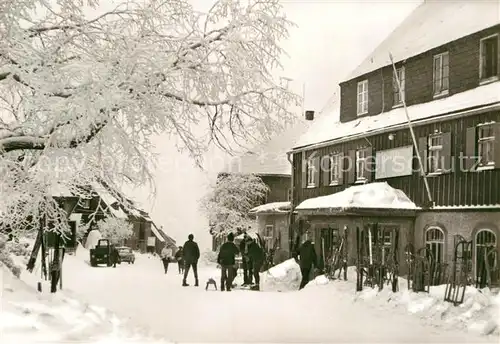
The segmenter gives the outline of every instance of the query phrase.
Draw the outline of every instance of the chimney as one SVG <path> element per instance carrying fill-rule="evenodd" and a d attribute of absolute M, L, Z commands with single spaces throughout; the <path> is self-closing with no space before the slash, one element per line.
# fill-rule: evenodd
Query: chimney
<path fill-rule="evenodd" d="M 312 110 L 307 110 L 309 111 L 305 111 L 305 119 L 309 121 L 315 120 L 314 119 L 314 113 L 316 113 Z"/>

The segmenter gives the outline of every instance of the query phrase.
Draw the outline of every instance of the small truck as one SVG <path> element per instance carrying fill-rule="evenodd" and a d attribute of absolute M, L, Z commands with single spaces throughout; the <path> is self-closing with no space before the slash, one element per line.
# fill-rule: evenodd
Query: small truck
<path fill-rule="evenodd" d="M 97 245 L 92 249 L 90 249 L 90 264 L 93 268 L 100 264 L 105 264 L 109 267 L 113 265 L 113 252 L 114 248 L 108 239 L 99 239 Z"/>

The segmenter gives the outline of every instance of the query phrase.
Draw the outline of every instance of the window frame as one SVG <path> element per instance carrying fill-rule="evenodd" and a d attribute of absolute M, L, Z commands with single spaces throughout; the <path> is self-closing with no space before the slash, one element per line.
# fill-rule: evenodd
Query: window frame
<path fill-rule="evenodd" d="M 428 174 L 440 174 L 444 172 L 443 163 L 443 157 L 442 153 L 443 149 L 443 133 L 436 133 L 428 136 L 427 157 L 427 168 Z M 437 138 L 441 141 L 439 145 L 433 145 L 433 139 Z M 436 169 L 434 156 L 436 152 L 438 156 L 438 165 Z"/>
<path fill-rule="evenodd" d="M 473 272 L 474 280 L 477 281 L 478 275 L 478 266 L 479 262 L 478 257 L 479 252 L 478 251 L 478 246 L 481 247 L 497 247 L 498 245 L 498 237 L 496 232 L 492 229 L 487 227 L 483 227 L 476 231 L 473 242 L 473 253 L 472 251 L 474 261 L 473 266 L 474 271 Z M 478 241 L 480 233 L 487 233 L 491 234 L 494 239 L 494 241 L 493 245 L 490 243 L 487 244 L 483 243 L 478 245 Z"/>
<path fill-rule="evenodd" d="M 482 84 L 498 80 L 500 53 L 499 46 L 500 48 L 499 40 L 500 34 L 492 34 L 494 35 L 487 36 L 480 39 L 479 54 L 479 78 L 480 84 Z M 497 51 L 496 62 L 496 75 L 484 76 L 484 64 L 483 60 L 484 48 L 484 42 L 496 38 Z"/>
<path fill-rule="evenodd" d="M 315 168 L 313 159 L 308 159 L 307 162 L 307 166 L 306 175 L 307 181 L 306 186 L 309 187 L 315 187 L 316 185 L 315 174 Z"/>
<path fill-rule="evenodd" d="M 367 149 L 365 148 L 359 148 L 361 149 L 357 149 L 355 154 L 356 158 L 355 165 L 355 171 L 356 175 L 355 182 L 366 182 L 365 171 L 367 167 L 367 163 L 368 157 L 366 153 L 367 153 Z M 359 164 L 360 162 L 364 162 L 362 164 L 363 168 L 361 169 L 359 168 Z M 359 156 L 362 151 L 363 153 L 363 157 Z"/>
<path fill-rule="evenodd" d="M 329 173 L 330 181 L 329 185 L 332 186 L 339 185 L 341 177 L 341 168 L 342 154 L 340 153 L 335 153 L 330 156 L 330 169 Z M 336 169 L 334 169 L 334 166 L 336 166 Z M 334 171 L 336 171 L 336 174 L 334 174 Z"/>
<path fill-rule="evenodd" d="M 495 167 L 495 156 L 494 158 L 495 150 L 495 122 L 490 122 L 488 123 L 483 123 L 478 125 L 476 129 L 477 131 L 476 135 L 476 139 L 477 153 L 479 161 L 478 166 L 481 167 Z M 492 160 L 485 163 L 483 162 L 482 155 L 484 147 L 487 143 L 491 150 Z M 488 126 L 492 132 L 492 136 L 481 137 L 482 130 Z"/>
<path fill-rule="evenodd" d="M 430 226 L 425 230 L 424 235 L 424 240 L 426 249 L 433 253 L 432 247 L 435 246 L 441 245 L 440 255 L 439 260 L 436 260 L 436 257 L 434 257 L 435 263 L 436 261 L 439 263 L 444 263 L 446 259 L 445 255 L 446 235 L 445 231 L 440 227 L 436 226 Z M 439 232 L 442 238 L 428 240 L 428 235 L 431 231 L 435 231 Z M 431 246 L 431 248 L 428 247 Z"/>
<path fill-rule="evenodd" d="M 361 116 L 367 114 L 368 114 L 368 79 L 364 79 L 366 80 L 359 81 L 357 84 L 357 111 L 356 109 L 357 116 Z M 360 85 L 361 87 L 361 92 L 360 89 Z"/>
<path fill-rule="evenodd" d="M 406 67 L 402 66 L 398 68 L 397 67 L 395 73 L 393 70 L 393 107 L 397 107 L 402 106 L 405 100 L 405 68 Z M 398 82 L 397 84 L 396 76 L 396 72 L 401 86 L 401 94 L 399 91 Z"/>
<path fill-rule="evenodd" d="M 449 51 L 447 51 L 442 53 L 434 55 L 433 58 L 433 97 L 437 97 L 449 94 L 450 81 L 449 64 L 450 59 L 449 55 Z M 436 62 L 440 60 L 439 73 L 440 73 L 439 78 L 436 74 Z M 448 62 L 445 66 L 444 62 L 444 57 L 447 56 Z M 445 79 L 447 79 L 447 85 L 445 89 L 443 85 Z M 448 76 L 444 77 L 444 72 L 447 68 L 447 75 Z M 439 89 L 436 86 L 438 80 L 440 84 Z"/>

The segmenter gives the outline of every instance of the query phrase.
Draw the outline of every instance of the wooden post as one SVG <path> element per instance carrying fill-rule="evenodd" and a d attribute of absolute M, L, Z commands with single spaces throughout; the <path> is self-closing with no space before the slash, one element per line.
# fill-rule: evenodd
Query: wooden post
<path fill-rule="evenodd" d="M 51 269 L 51 293 L 53 293 L 57 292 L 57 286 L 59 279 L 59 273 L 61 268 L 60 263 L 60 235 L 58 232 L 55 236 L 55 243 L 54 254 Z"/>

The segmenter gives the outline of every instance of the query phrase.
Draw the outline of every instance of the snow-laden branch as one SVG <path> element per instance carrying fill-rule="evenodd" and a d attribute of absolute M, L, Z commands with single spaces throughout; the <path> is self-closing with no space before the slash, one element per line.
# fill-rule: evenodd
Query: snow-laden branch
<path fill-rule="evenodd" d="M 291 23 L 285 17 L 278 0 L 220 0 L 205 13 L 197 12 L 188 0 L 129 0 L 112 9 L 108 1 L 100 3 L 96 0 L 5 0 L 0 3 L 0 157 L 0 193 L 28 195 L 13 200 L 21 206 L 2 208 L 4 223 L 16 226 L 29 217 L 32 226 L 40 214 L 50 215 L 55 212 L 56 203 L 50 201 L 50 186 L 56 182 L 64 184 L 77 195 L 84 196 L 78 186 L 90 184 L 98 179 L 116 188 L 125 182 L 137 185 L 150 184 L 155 159 L 151 138 L 156 135 L 166 135 L 177 144 L 178 149 L 188 152 L 199 165 L 208 146 L 214 144 L 228 152 L 241 145 L 248 146 L 270 137 L 295 117 L 289 110 L 300 98 L 281 87 L 274 77 L 284 54 L 279 42 L 287 37 Z M 15 207 L 15 220 L 7 216 Z"/>

